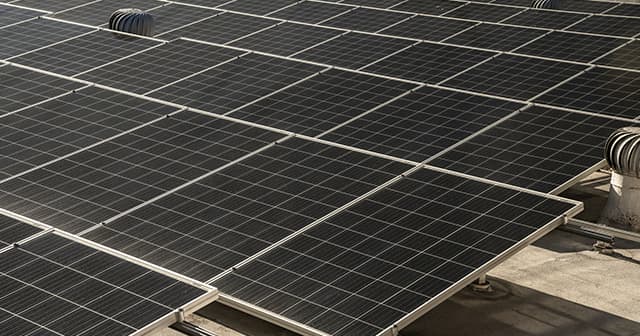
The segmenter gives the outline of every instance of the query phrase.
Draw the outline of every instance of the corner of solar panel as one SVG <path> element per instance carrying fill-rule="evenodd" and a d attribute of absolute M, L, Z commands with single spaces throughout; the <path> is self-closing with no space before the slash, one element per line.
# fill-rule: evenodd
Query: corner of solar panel
<path fill-rule="evenodd" d="M 640 4 L 582 0 L 546 1 L 511 0 L 472 1 L 452 0 L 128 0 L 0 0 L 0 327 L 0 335 L 19 336 L 52 335 L 149 335 L 216 301 L 302 335 L 393 335 L 526 247 L 582 213 L 585 204 L 563 192 L 606 165 L 602 152 L 608 136 L 622 127 L 637 126 L 640 108 Z"/>

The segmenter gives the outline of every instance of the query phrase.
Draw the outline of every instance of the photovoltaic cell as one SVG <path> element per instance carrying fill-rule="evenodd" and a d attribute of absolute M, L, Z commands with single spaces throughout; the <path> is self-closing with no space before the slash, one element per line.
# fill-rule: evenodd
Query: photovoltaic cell
<path fill-rule="evenodd" d="M 4 215 L 0 215 L 0 249 L 5 247 L 11 244 L 16 243 L 43 230 L 36 227 L 11 218 Z"/>
<path fill-rule="evenodd" d="M 107 329 L 109 335 L 120 336 L 129 335 L 162 318 L 171 318 L 170 314 L 208 292 L 89 247 L 54 234 L 47 234 L 0 254 L 0 286 L 4 289 L 0 301 L 0 332 L 4 335 L 20 336 L 33 335 L 90 335 L 103 334 Z"/>
<path fill-rule="evenodd" d="M 640 6 L 636 4 L 630 3 L 622 3 L 620 4 L 614 8 L 606 11 L 606 14 L 611 15 L 622 15 L 627 16 L 640 17 Z"/>
<path fill-rule="evenodd" d="M 351 32 L 350 32 L 338 38 L 329 41 L 296 55 L 295 57 L 302 59 L 325 64 L 353 69 L 357 69 L 367 65 L 413 44 L 413 41 Z"/>
<path fill-rule="evenodd" d="M 589 70 L 577 77 L 540 97 L 536 101 L 545 103 L 603 114 L 633 118 L 640 116 L 640 72 L 635 72 L 602 68 L 597 67 Z"/>
<path fill-rule="evenodd" d="M 345 211 L 324 221 L 213 283 L 226 294 L 332 335 L 376 335 L 390 328 L 405 316 L 439 296 L 452 294 L 450 287 L 460 282 L 470 283 L 473 272 L 510 249 L 520 247 L 522 239 L 541 234 L 560 224 L 564 215 L 576 205 L 428 170 L 421 170 L 354 205 Z"/>
<path fill-rule="evenodd" d="M 91 227 L 157 196 L 182 185 L 266 145 L 283 136 L 279 134 L 190 112 L 183 112 L 126 134 L 14 179 L 0 185 L 0 202 L 7 209 L 72 233 L 76 233 Z"/>
<path fill-rule="evenodd" d="M 441 85 L 506 97 L 526 100 L 530 99 L 554 86 L 586 69 L 583 65 L 503 54 L 442 83 Z"/>
<path fill-rule="evenodd" d="M 12 4 L 41 10 L 50 11 L 54 12 L 89 3 L 92 0 L 20 0 L 12 3 Z"/>
<path fill-rule="evenodd" d="M 154 31 L 156 36 L 161 35 L 161 34 L 192 23 L 199 20 L 218 14 L 220 11 L 206 9 L 199 7 L 188 6 L 172 3 L 149 11 L 149 13 L 153 15 L 156 22 L 161 23 L 156 25 Z"/>
<path fill-rule="evenodd" d="M 108 23 L 111 14 L 117 10 L 123 8 L 123 2 L 120 0 L 102 0 L 95 2 L 89 3 L 83 6 L 75 8 L 62 12 L 54 14 L 53 17 L 70 21 L 96 26 Z M 163 2 L 155 0 L 127 0 L 125 8 L 137 8 L 142 10 L 146 10 L 167 4 Z"/>
<path fill-rule="evenodd" d="M 260 0 L 237 0 L 220 7 L 223 9 L 237 11 L 252 14 L 260 15 L 264 15 L 274 11 L 276 11 L 285 7 L 293 4 L 297 2 L 297 0 L 272 0 L 268 1 Z"/>
<path fill-rule="evenodd" d="M 225 113 L 294 83 L 322 70 L 323 68 L 319 66 L 256 54 L 250 54 L 211 69 L 192 77 L 176 83 L 152 93 L 151 96 L 215 113 Z"/>
<path fill-rule="evenodd" d="M 161 36 L 162 39 L 170 40 L 181 37 L 185 37 L 212 43 L 226 43 L 237 39 L 265 28 L 278 24 L 280 21 L 253 16 L 230 13 L 224 13 L 219 15 L 167 33 Z"/>
<path fill-rule="evenodd" d="M 11 57 L 67 39 L 85 33 L 92 31 L 93 29 L 71 24 L 45 19 L 35 19 L 15 25 L 3 28 L 0 35 L 0 44 L 2 47 L 0 50 L 0 59 Z"/>
<path fill-rule="evenodd" d="M 241 109 L 231 114 L 233 117 L 311 136 L 315 136 L 375 107 L 401 95 L 417 86 L 399 81 L 333 69 L 305 81 Z"/>
<path fill-rule="evenodd" d="M 455 17 L 465 19 L 487 22 L 499 22 L 524 10 L 524 8 L 510 7 L 476 3 L 469 3 L 461 7 L 447 13 L 443 16 Z"/>
<path fill-rule="evenodd" d="M 546 30 L 524 28 L 492 24 L 483 23 L 479 25 L 443 41 L 443 42 L 466 46 L 489 49 L 504 51 L 510 51 L 546 33 Z"/>
<path fill-rule="evenodd" d="M 497 54 L 492 52 L 460 47 L 422 42 L 385 59 L 368 66 L 362 70 L 388 76 L 428 83 L 437 83 L 450 77 Z"/>
<path fill-rule="evenodd" d="M 550 192 L 568 182 L 603 161 L 602 151 L 606 140 L 611 133 L 621 127 L 630 126 L 629 122 L 541 107 L 533 107 L 523 111 L 485 132 L 473 138 L 433 161 L 432 165 L 464 173 L 543 192 Z"/>
<path fill-rule="evenodd" d="M 10 59 L 13 62 L 69 76 L 97 67 L 159 44 L 160 42 L 101 31 L 96 32 L 86 35 Z"/>
<path fill-rule="evenodd" d="M 468 21 L 418 15 L 410 19 L 383 30 L 379 33 L 423 40 L 440 41 L 465 29 L 469 28 L 476 24 L 472 21 Z"/>
<path fill-rule="evenodd" d="M 463 2 L 447 0 L 409 0 L 392 7 L 392 9 L 396 10 L 403 11 L 426 14 L 439 15 L 459 7 L 460 7 L 466 4 Z"/>
<path fill-rule="evenodd" d="M 5 66 L 0 66 L 0 116 L 5 114 L 65 93 L 80 88 L 82 84 L 75 82 L 17 67 L 7 65 Z"/>
<path fill-rule="evenodd" d="M 42 12 L 31 10 L 0 4 L 0 27 L 15 23 L 36 17 L 43 14 Z"/>
<path fill-rule="evenodd" d="M 392 25 L 398 22 L 408 18 L 410 14 L 379 10 L 367 8 L 358 8 L 340 15 L 327 21 L 323 21 L 322 25 L 345 29 L 369 32 L 376 32 Z"/>
<path fill-rule="evenodd" d="M 336 5 L 328 3 L 309 1 L 303 1 L 292 6 L 290 6 L 276 12 L 269 14 L 269 16 L 280 19 L 296 21 L 308 23 L 317 23 L 325 20 L 350 10 L 354 8 L 349 6 Z"/>
<path fill-rule="evenodd" d="M 306 49 L 331 38 L 344 33 L 345 31 L 285 22 L 279 25 L 238 40 L 230 45 L 232 46 L 284 56 L 288 56 L 296 52 Z"/>
<path fill-rule="evenodd" d="M 4 117 L 0 119 L 0 156 L 2 163 L 0 170 L 0 180 L 7 178 L 96 143 L 172 112 L 177 109 L 130 96 L 92 87 L 81 90 Z"/>
<path fill-rule="evenodd" d="M 321 137 L 324 139 L 418 162 L 423 161 L 515 111 L 524 105 L 496 99 L 475 96 L 458 92 L 424 87 L 415 92 L 367 114 Z"/>
<path fill-rule="evenodd" d="M 502 22 L 508 24 L 527 26 L 551 29 L 562 29 L 571 25 L 587 17 L 587 14 L 560 12 L 549 10 L 544 10 L 528 9 Z M 529 0 L 526 1 L 530 3 Z"/>
<path fill-rule="evenodd" d="M 592 16 L 581 22 L 568 28 L 568 30 L 582 32 L 627 37 L 633 37 L 640 33 L 640 18 L 629 18 L 605 16 Z"/>
<path fill-rule="evenodd" d="M 215 65 L 239 56 L 244 53 L 236 50 L 183 40 L 176 40 L 155 48 L 90 71 L 79 76 L 81 79 L 106 85 L 136 93 L 142 94 L 192 75 Z"/>
<path fill-rule="evenodd" d="M 640 42 L 634 41 L 612 52 L 597 60 L 596 63 L 606 65 L 625 68 L 632 69 L 640 70 Z"/>
<path fill-rule="evenodd" d="M 327 214 L 408 169 L 407 165 L 322 144 L 298 139 L 290 139 L 244 160 L 197 183 L 152 203 L 99 229 L 90 232 L 84 237 L 197 279 L 205 281 Z"/>
<path fill-rule="evenodd" d="M 627 39 L 580 34 L 565 32 L 555 31 L 514 51 L 518 53 L 537 56 L 581 62 L 590 62 L 627 42 Z"/>

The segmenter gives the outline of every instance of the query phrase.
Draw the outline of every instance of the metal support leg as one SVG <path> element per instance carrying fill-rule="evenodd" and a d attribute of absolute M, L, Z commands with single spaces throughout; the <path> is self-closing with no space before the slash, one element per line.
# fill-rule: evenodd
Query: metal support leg
<path fill-rule="evenodd" d="M 477 292 L 485 293 L 489 293 L 494 291 L 490 283 L 486 278 L 486 274 L 482 274 L 478 279 L 471 284 L 471 289 Z"/>

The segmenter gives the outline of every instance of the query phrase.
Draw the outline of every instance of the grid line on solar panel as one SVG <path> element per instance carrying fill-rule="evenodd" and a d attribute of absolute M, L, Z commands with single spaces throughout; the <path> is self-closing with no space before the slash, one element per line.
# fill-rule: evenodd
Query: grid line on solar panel
<path fill-rule="evenodd" d="M 543 35 L 549 32 L 545 30 L 524 28 L 518 27 L 495 24 L 482 23 L 472 28 L 461 32 L 450 38 L 444 40 L 443 42 L 459 45 L 487 49 L 506 51 L 510 51 Z"/>
<path fill-rule="evenodd" d="M 175 83 L 152 93 L 150 96 L 214 113 L 223 114 L 249 103 L 306 78 L 315 75 L 326 68 L 316 65 L 299 62 L 252 53 L 223 64 L 192 77 Z"/>
<path fill-rule="evenodd" d="M 629 126 L 630 122 L 534 106 L 525 110 L 451 150 L 430 163 L 435 166 L 496 181 L 543 192 L 551 192 L 603 161 L 602 149 L 607 138 L 613 131 L 621 127 Z"/>
<path fill-rule="evenodd" d="M 526 100 L 530 99 L 587 69 L 587 66 L 543 59 L 525 57 L 506 54 L 502 54 L 462 73 L 446 81 L 441 85 L 478 92 L 492 94 L 499 96 Z"/>
<path fill-rule="evenodd" d="M 366 8 L 356 8 L 352 10 L 334 17 L 328 20 L 320 22 L 322 25 L 327 26 L 359 31 L 370 32 L 376 32 L 410 17 L 410 14 Z"/>
<path fill-rule="evenodd" d="M 176 110 L 175 108 L 122 94 L 92 87 L 89 87 L 3 117 L 1 126 L 0 145 L 2 152 L 3 165 L 0 169 L 0 180 L 6 179 L 98 143 L 139 126 L 157 119 Z"/>
<path fill-rule="evenodd" d="M 465 30 L 477 24 L 477 23 L 470 21 L 450 19 L 446 18 L 417 15 L 407 20 L 378 32 L 382 34 L 392 35 L 423 40 L 440 41 L 450 36 Z"/>
<path fill-rule="evenodd" d="M 310 136 L 316 136 L 360 114 L 375 108 L 415 88 L 417 85 L 378 77 L 333 69 L 323 73 L 231 113 L 229 116 Z"/>
<path fill-rule="evenodd" d="M 21 320 L 0 320 L 0 330 L 14 329 L 12 335 L 20 336 L 51 331 L 61 335 L 91 334 L 107 326 L 111 335 L 128 335 L 162 318 L 196 298 L 206 294 L 203 289 L 197 288 L 57 235 L 49 233 L 1 254 L 0 258 L 4 260 L 0 280 L 7 291 L 0 298 L 2 309 Z M 27 326 L 21 325 L 25 330 L 15 330 L 15 324 L 21 321 L 28 321 Z"/>
<path fill-rule="evenodd" d="M 387 76 L 396 77 L 419 82 L 430 83 L 437 83 L 454 75 L 466 69 L 484 61 L 496 55 L 494 52 L 427 42 L 422 42 L 386 58 L 365 67 L 361 70 Z"/>
<path fill-rule="evenodd" d="M 618 47 L 628 42 L 628 39 L 583 34 L 558 31 L 554 31 L 538 39 L 513 51 L 516 53 L 549 58 L 588 63 Z"/>
<path fill-rule="evenodd" d="M 353 9 L 352 7 L 320 2 L 310 1 L 302 1 L 292 6 L 284 8 L 275 12 L 270 13 L 268 16 L 280 19 L 310 23 L 315 24 Z"/>
<path fill-rule="evenodd" d="M 123 8 L 123 2 L 120 0 L 101 0 L 94 2 L 87 2 L 86 5 L 72 8 L 53 14 L 52 17 L 60 19 L 95 26 L 103 25 L 107 23 L 111 14 L 118 9 Z M 167 4 L 157 0 L 127 0 L 125 8 L 137 8 L 143 10 L 147 10 Z"/>
<path fill-rule="evenodd" d="M 634 40 L 620 48 L 616 49 L 609 53 L 594 61 L 596 62 L 594 63 L 610 66 L 631 69 L 640 70 L 640 43 L 638 40 Z"/>
<path fill-rule="evenodd" d="M 105 225 L 104 229 L 99 229 L 86 233 L 84 237 L 125 252 L 197 279 L 208 280 L 296 231 L 338 209 L 351 201 L 408 170 L 409 165 L 315 142 L 295 138 L 287 140 L 183 189 Z"/>
<path fill-rule="evenodd" d="M 23 175 L 0 184 L 2 204 L 8 210 L 70 232 L 80 232 L 169 191 L 189 183 L 282 137 L 280 134 L 191 112 L 181 112 L 105 142 Z"/>
<path fill-rule="evenodd" d="M 535 101 L 558 106 L 565 107 L 608 115 L 619 116 L 634 119 L 640 115 L 638 111 L 640 107 L 640 72 L 595 67 L 586 71 L 579 76 L 559 86 L 539 97 Z"/>
<path fill-rule="evenodd" d="M 323 139 L 417 162 L 421 162 L 505 117 L 523 107 L 524 104 L 472 95 L 453 91 L 423 87 L 410 94 L 365 115 L 342 126 L 323 136 Z"/>
<path fill-rule="evenodd" d="M 42 232 L 42 229 L 36 227 L 22 222 L 1 214 L 0 215 L 0 249 L 1 249 L 11 244 L 16 243 L 24 239 L 37 233 Z"/>
<path fill-rule="evenodd" d="M 2 28 L 0 36 L 0 43 L 3 47 L 0 51 L 0 59 L 11 57 L 56 43 L 94 31 L 95 29 L 64 23 L 57 21 L 38 18 L 18 24 Z"/>
<path fill-rule="evenodd" d="M 571 25 L 587 17 L 587 14 L 573 13 L 544 10 L 529 9 L 508 19 L 501 22 L 501 23 L 544 28 L 551 29 L 562 29 Z"/>
<path fill-rule="evenodd" d="M 77 78 L 141 94 L 146 93 L 150 91 L 191 76 L 204 70 L 237 57 L 244 53 L 236 50 L 183 40 L 179 39 L 135 55 L 81 74 Z"/>
<path fill-rule="evenodd" d="M 525 238 L 542 231 L 576 205 L 570 204 L 433 171 L 421 170 L 360 202 L 341 213 L 317 225 L 214 283 L 224 292 L 255 305 L 333 335 L 377 334 L 448 288 Z"/>
<path fill-rule="evenodd" d="M 15 24 L 25 20 L 34 18 L 43 14 L 43 12 L 26 9 L 25 8 L 15 7 L 5 4 L 0 3 L 0 27 L 6 26 L 11 24 Z"/>
<path fill-rule="evenodd" d="M 159 45 L 159 42 L 140 38 L 116 34 L 103 31 L 97 31 L 73 39 L 18 56 L 7 59 L 13 62 L 64 75 L 70 76 L 99 66 Z"/>

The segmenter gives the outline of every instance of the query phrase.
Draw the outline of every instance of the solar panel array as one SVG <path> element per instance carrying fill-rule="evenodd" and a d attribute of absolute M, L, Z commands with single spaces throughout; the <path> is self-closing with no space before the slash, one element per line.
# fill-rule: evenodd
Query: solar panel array
<path fill-rule="evenodd" d="M 0 182 L 0 237 L 0 287 L 0 333 L 15 335 L 93 335 L 109 329 L 112 336 L 139 333 L 175 320 L 177 309 L 192 310 L 216 298 L 210 284 L 221 289 L 220 301 L 306 334 L 391 335 L 497 264 L 583 209 L 580 203 L 554 196 L 604 164 L 601 152 L 606 137 L 617 128 L 636 124 L 640 102 L 640 70 L 638 52 L 640 5 L 576 0 L 563 0 L 561 10 L 529 9 L 529 0 L 458 1 L 454 0 L 277 0 L 134 0 L 126 5 L 147 10 L 157 18 L 154 38 L 119 34 L 102 28 L 121 1 L 101 0 L 0 0 Z"/>

